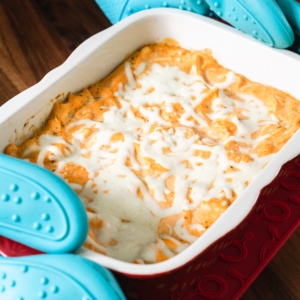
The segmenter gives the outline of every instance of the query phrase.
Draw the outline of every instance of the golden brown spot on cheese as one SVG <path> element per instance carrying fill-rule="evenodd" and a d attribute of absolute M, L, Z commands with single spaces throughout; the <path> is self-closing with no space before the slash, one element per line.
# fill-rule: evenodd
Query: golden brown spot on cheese
<path fill-rule="evenodd" d="M 189 203 L 193 203 L 194 201 L 192 197 L 191 198 L 192 189 L 190 188 L 188 188 L 187 196 L 186 197 L 189 202 Z"/>
<path fill-rule="evenodd" d="M 169 238 L 164 238 L 163 241 L 168 248 L 172 249 L 176 249 L 178 246 L 178 244 L 177 244 Z"/>
<path fill-rule="evenodd" d="M 140 188 L 138 188 L 136 193 L 139 198 L 143 200 L 144 200 L 144 196 Z"/>
<path fill-rule="evenodd" d="M 167 260 L 168 258 L 163 252 L 161 249 L 158 249 L 156 256 L 156 260 L 157 262 L 161 262 Z"/>
<path fill-rule="evenodd" d="M 89 178 L 89 174 L 85 168 L 79 165 L 77 165 L 74 163 L 67 163 L 64 168 L 60 173 L 63 174 L 65 179 L 70 183 L 75 183 L 79 184 L 83 186 L 88 182 Z"/>
<path fill-rule="evenodd" d="M 199 223 L 206 228 L 210 227 L 220 216 L 226 209 L 229 205 L 223 206 L 222 203 L 224 199 L 222 200 L 216 199 L 212 199 L 208 201 L 203 201 L 199 204 L 197 208 L 192 211 L 189 212 L 190 218 L 190 222 L 191 224 L 195 224 Z"/>
<path fill-rule="evenodd" d="M 89 226 L 91 230 L 97 230 L 101 229 L 103 225 L 103 221 L 97 217 L 92 217 L 94 218 L 89 219 Z"/>
<path fill-rule="evenodd" d="M 119 132 L 118 132 L 114 134 L 113 134 L 111 138 L 111 142 L 116 142 L 120 141 L 124 142 L 124 137 L 123 133 Z"/>
<path fill-rule="evenodd" d="M 205 159 L 206 159 L 210 158 L 211 152 L 209 151 L 199 150 L 195 150 L 193 154 L 195 156 L 199 156 Z"/>
<path fill-rule="evenodd" d="M 174 233 L 172 229 L 175 225 L 178 220 L 183 217 L 183 213 L 178 213 L 180 214 L 177 214 L 167 217 L 161 219 L 158 226 L 158 236 L 161 236 L 168 235 L 170 231 L 170 228 L 172 231 L 171 236 L 175 237 L 174 236 Z"/>

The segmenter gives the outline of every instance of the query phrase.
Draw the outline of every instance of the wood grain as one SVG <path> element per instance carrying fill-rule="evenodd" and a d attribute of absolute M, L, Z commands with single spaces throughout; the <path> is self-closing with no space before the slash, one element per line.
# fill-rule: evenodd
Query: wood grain
<path fill-rule="evenodd" d="M 1 0 L 0 5 L 0 106 L 17 94 L 36 83 L 48 72 L 62 63 L 79 44 L 92 35 L 111 26 L 109 22 L 93 0 Z M 299 254 L 300 244 L 300 229 L 298 229 L 258 277 L 243 296 L 241 300 L 269 300 L 279 299 L 300 300 L 300 258 Z"/>
<path fill-rule="evenodd" d="M 1 0 L 0 7 L 0 75 L 1 80 L 0 91 L 1 96 L 0 105 L 4 103 L 15 95 L 36 83 L 46 74 L 51 70 L 63 63 L 73 50 L 81 43 L 89 37 L 111 25 L 94 1 L 83 1 L 77 0 L 69 1 L 55 0 L 51 1 L 43 0 L 26 0 L 22 1 L 10 0 Z"/>

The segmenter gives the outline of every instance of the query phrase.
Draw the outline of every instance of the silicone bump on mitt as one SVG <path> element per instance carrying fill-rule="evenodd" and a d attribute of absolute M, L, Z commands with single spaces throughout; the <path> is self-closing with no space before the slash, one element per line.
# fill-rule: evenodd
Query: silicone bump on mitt
<path fill-rule="evenodd" d="M 0 234 L 18 242 L 47 253 L 55 253 L 72 252 L 78 249 L 83 243 L 86 238 L 88 229 L 88 221 L 86 212 L 84 207 L 76 193 L 60 178 L 48 170 L 28 162 L 2 154 L 0 154 Z"/>

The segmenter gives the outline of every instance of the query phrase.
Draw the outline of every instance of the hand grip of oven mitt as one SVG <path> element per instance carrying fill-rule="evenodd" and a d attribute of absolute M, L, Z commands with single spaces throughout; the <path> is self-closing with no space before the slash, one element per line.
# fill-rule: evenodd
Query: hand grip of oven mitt
<path fill-rule="evenodd" d="M 206 0 L 212 10 L 221 18 L 229 23 L 236 28 L 258 40 L 270 46 L 278 48 L 286 48 L 292 45 L 295 37 L 292 29 L 275 0 L 264 0 L 266 1 L 258 0 Z"/>
<path fill-rule="evenodd" d="M 47 253 L 55 253 L 72 252 L 78 249 L 82 244 L 87 236 L 88 226 L 87 214 L 81 201 L 75 192 L 60 178 L 48 170 L 26 161 L 8 156 L 0 153 L 0 234 L 18 242 Z"/>
<path fill-rule="evenodd" d="M 106 269 L 97 264 L 73 254 L 50 254 L 44 255 L 37 255 L 13 258 L 0 258 L 0 299 L 7 300 L 15 299 L 32 300 L 38 299 L 57 300 L 73 299 L 90 300 L 120 300 L 125 298 L 113 275 Z"/>
<path fill-rule="evenodd" d="M 295 0 L 276 0 L 281 9 L 286 17 L 291 26 L 296 34 L 300 36 L 300 3 Z"/>
<path fill-rule="evenodd" d="M 206 4 L 205 0 L 148 0 L 144 1 L 140 0 L 114 0 L 110 1 L 104 0 L 96 0 L 96 2 L 102 10 L 111 23 L 114 24 L 126 17 L 132 14 L 146 9 L 155 8 L 165 7 L 172 8 L 177 8 L 197 13 L 197 14 L 206 15 L 210 12 L 209 6 Z"/>

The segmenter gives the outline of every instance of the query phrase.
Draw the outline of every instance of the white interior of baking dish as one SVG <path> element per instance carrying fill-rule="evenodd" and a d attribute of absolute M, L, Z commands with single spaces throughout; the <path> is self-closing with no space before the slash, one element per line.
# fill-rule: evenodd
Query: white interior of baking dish
<path fill-rule="evenodd" d="M 135 14 L 110 28 L 92 37 L 79 46 L 67 60 L 64 64 L 47 74 L 39 83 L 18 95 L 12 99 L 0 108 L 0 127 L 1 133 L 0 148 L 2 152 L 9 143 L 18 143 L 30 136 L 35 128 L 40 126 L 51 110 L 54 98 L 60 93 L 77 92 L 107 75 L 129 54 L 148 43 L 159 42 L 166 38 L 172 38 L 179 42 L 180 46 L 187 49 L 211 49 L 214 56 L 220 64 L 238 73 L 242 74 L 251 80 L 275 87 L 289 93 L 300 100 L 300 56 L 287 51 L 270 48 L 226 25 L 202 16 L 187 12 L 173 9 L 153 9 Z M 185 250 L 176 256 L 166 261 L 150 265 L 135 265 L 104 256 L 83 248 L 79 249 L 78 254 L 94 261 L 113 270 L 132 275 L 149 275 L 167 272 L 185 264 L 206 248 L 213 242 L 240 223 L 253 206 L 260 190 L 272 180 L 282 164 L 300 153 L 300 131 L 288 143 L 226 211 L 198 240 Z"/>

